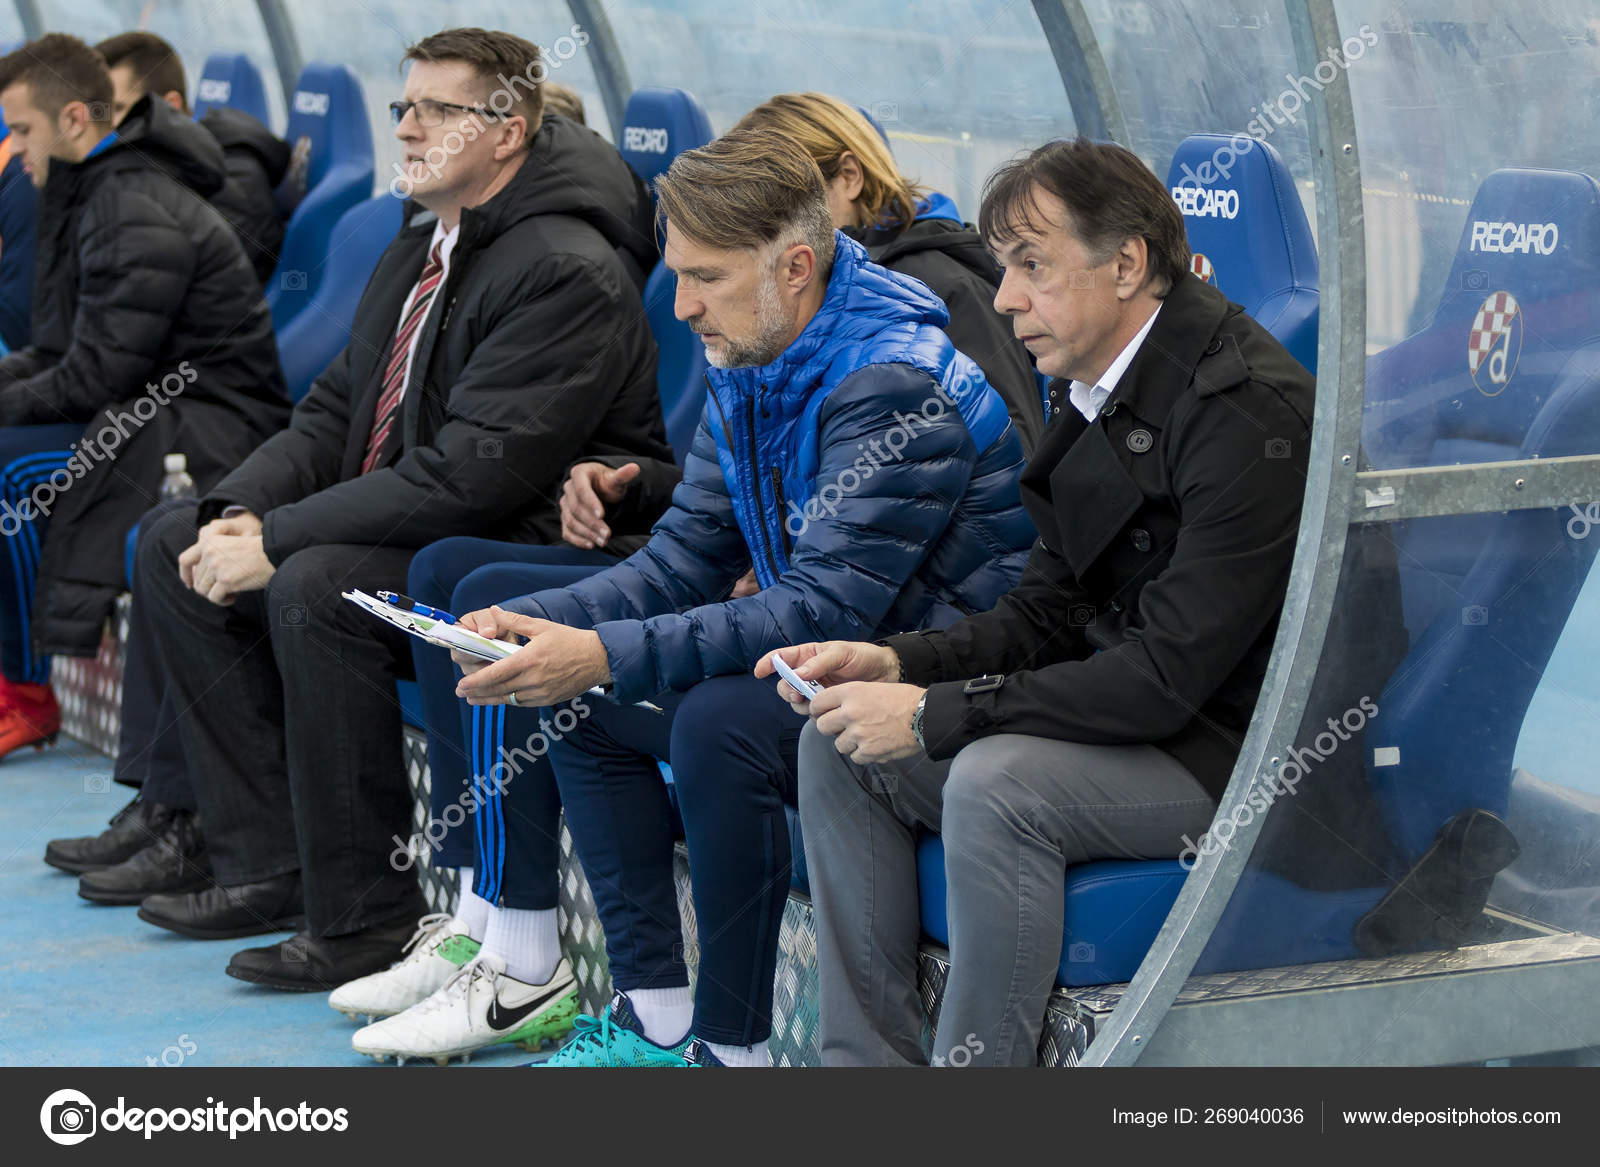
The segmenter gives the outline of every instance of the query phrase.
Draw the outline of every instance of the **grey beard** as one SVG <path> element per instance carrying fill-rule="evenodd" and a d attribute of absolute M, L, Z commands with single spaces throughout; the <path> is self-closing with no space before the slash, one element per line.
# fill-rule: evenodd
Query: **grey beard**
<path fill-rule="evenodd" d="M 782 317 L 776 277 L 768 277 L 758 289 L 755 308 L 756 324 L 754 335 L 746 341 L 736 342 L 728 339 L 722 352 L 714 355 L 708 348 L 706 355 L 708 363 L 719 368 L 759 367 L 770 363 L 778 358 L 787 347 L 790 324 Z"/>

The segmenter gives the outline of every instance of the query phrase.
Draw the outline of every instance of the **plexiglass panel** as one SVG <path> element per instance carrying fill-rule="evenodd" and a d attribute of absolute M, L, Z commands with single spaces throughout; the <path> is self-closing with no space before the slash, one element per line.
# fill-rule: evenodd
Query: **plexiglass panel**
<path fill-rule="evenodd" d="M 1600 678 L 1600 589 L 1591 576 L 1600 534 L 1580 506 L 1357 526 L 1352 539 L 1323 661 L 1299 734 L 1260 784 L 1269 815 L 1261 841 L 1197 972 L 1405 954 L 1528 938 L 1550 929 L 1600 935 Z M 1226 847 L 1227 826 L 1218 823 L 1203 846 Z"/>
<path fill-rule="evenodd" d="M 1300 79 L 1284 4 L 1279 0 L 1238 0 L 1223 4 L 1196 4 L 1175 0 L 1087 0 L 1084 7 L 1107 65 L 1130 140 L 1124 143 L 1137 152 L 1158 175 L 1165 176 L 1179 143 L 1194 133 L 1249 135 L 1274 147 L 1288 164 L 1314 226 L 1306 105 L 1311 86 Z"/>
<path fill-rule="evenodd" d="M 662 85 L 689 90 L 704 104 L 718 133 L 726 130 L 749 109 L 781 91 L 821 90 L 868 109 L 885 128 L 903 174 L 952 196 L 964 217 L 975 220 L 983 177 L 1018 151 L 1075 132 L 1060 77 L 1030 4 L 995 4 L 977 0 L 912 0 L 898 4 L 807 2 L 778 5 L 736 5 L 717 0 L 625 0 L 605 5 L 635 86 Z"/>
<path fill-rule="evenodd" d="M 285 118 L 283 100 L 270 45 L 255 3 L 218 3 L 213 0 L 40 0 L 39 9 L 47 31 L 67 32 L 93 43 L 121 32 L 139 30 L 154 32 L 172 44 L 184 62 L 192 102 L 195 86 L 209 54 L 220 52 L 241 52 L 249 55 L 263 76 L 274 131 L 282 132 Z M 10 25 L 0 21 L 0 28 L 9 29 Z"/>
<path fill-rule="evenodd" d="M 428 35 L 449 27 L 482 27 L 514 33 L 542 46 L 549 66 L 548 78 L 574 88 L 584 101 L 587 124 L 609 138 L 612 134 L 588 54 L 588 38 L 581 29 L 575 31 L 569 8 L 562 0 L 467 0 L 445 4 L 422 4 L 397 0 L 362 0 L 355 19 L 345 6 L 316 0 L 287 0 L 303 58 L 344 63 L 354 70 L 362 82 L 372 123 L 378 185 L 381 189 L 393 176 L 400 153 L 387 108 L 403 91 L 402 57 L 407 47 Z"/>
<path fill-rule="evenodd" d="M 1543 334 L 1575 323 L 1567 309 L 1573 287 L 1596 283 L 1593 265 L 1573 276 L 1597 246 L 1583 209 L 1553 180 L 1485 188 L 1495 170 L 1533 168 L 1600 175 L 1600 140 L 1593 131 L 1600 111 L 1600 16 L 1591 0 L 1549 0 L 1533 5 L 1508 6 L 1483 0 L 1341 0 L 1335 5 L 1342 31 L 1370 29 L 1377 43 L 1350 73 L 1363 175 L 1368 271 L 1368 348 L 1377 353 L 1437 326 L 1429 342 L 1449 349 L 1462 374 L 1487 366 L 1478 388 L 1527 394 L 1515 357 L 1524 334 Z M 1482 460 L 1471 450 L 1460 450 L 1444 461 Z M 1419 384 L 1423 371 L 1407 370 L 1408 384 Z"/>

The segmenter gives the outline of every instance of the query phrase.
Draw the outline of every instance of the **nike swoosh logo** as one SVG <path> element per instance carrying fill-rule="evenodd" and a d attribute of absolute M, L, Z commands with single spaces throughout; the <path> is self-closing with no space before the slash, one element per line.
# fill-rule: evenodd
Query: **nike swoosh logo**
<path fill-rule="evenodd" d="M 490 1028 L 497 1031 L 504 1031 L 514 1027 L 528 1016 L 553 1000 L 566 994 L 571 986 L 564 983 L 548 987 L 543 993 L 524 1004 L 513 1008 L 507 1008 L 502 1006 L 497 993 L 489 1008 L 486 1021 Z"/>

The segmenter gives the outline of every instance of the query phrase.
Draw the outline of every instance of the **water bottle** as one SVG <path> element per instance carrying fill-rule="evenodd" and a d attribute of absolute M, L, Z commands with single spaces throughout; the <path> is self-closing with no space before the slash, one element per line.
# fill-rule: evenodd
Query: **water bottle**
<path fill-rule="evenodd" d="M 165 456 L 164 463 L 165 475 L 160 487 L 160 499 L 164 501 L 196 498 L 197 494 L 194 482 L 186 470 L 186 456 L 181 453 L 170 453 Z"/>

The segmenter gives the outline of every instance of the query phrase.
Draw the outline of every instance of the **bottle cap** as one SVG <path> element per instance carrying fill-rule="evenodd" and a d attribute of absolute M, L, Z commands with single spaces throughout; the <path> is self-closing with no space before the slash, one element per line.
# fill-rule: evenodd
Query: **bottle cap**
<path fill-rule="evenodd" d="M 164 456 L 164 472 L 168 474 L 186 472 L 186 456 L 181 453 L 170 453 Z"/>

